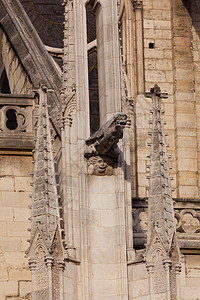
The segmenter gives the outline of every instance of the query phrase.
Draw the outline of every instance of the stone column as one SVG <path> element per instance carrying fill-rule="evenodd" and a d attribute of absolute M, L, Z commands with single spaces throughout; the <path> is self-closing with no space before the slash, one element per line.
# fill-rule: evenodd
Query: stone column
<path fill-rule="evenodd" d="M 53 257 L 51 256 L 46 256 L 45 261 L 47 267 L 48 277 L 48 300 L 53 300 L 52 289 L 52 269 Z"/>
<path fill-rule="evenodd" d="M 133 231 L 132 210 L 132 203 L 131 182 L 131 165 L 130 144 L 130 123 L 129 121 L 124 129 L 123 145 L 124 157 L 124 165 L 125 181 L 125 185 L 124 189 L 126 206 L 126 235 L 127 255 L 128 261 L 132 261 L 134 258 L 135 251 L 133 249 Z"/>
<path fill-rule="evenodd" d="M 60 289 L 60 300 L 64 300 L 64 273 L 63 275 L 65 267 L 65 263 L 63 262 L 59 262 L 58 265 L 59 269 L 59 273 Z"/>
<path fill-rule="evenodd" d="M 100 116 L 101 125 L 107 121 L 113 114 L 121 111 L 121 94 L 120 75 L 119 52 L 118 26 L 117 7 L 117 0 L 105 0 L 98 4 L 96 0 L 97 4 L 95 8 L 97 25 L 97 43 L 98 67 L 99 89 Z"/>
<path fill-rule="evenodd" d="M 78 176 L 78 189 L 77 187 L 79 206 L 80 229 L 79 233 L 80 237 L 77 242 L 79 243 L 78 253 L 81 262 L 80 269 L 79 287 L 78 285 L 80 299 L 90 299 L 89 272 L 88 263 L 89 265 L 88 247 L 89 243 L 88 238 L 88 221 L 87 217 L 88 199 L 86 192 L 86 184 L 85 165 L 86 163 L 84 157 L 85 140 L 89 137 L 90 133 L 89 122 L 89 104 L 88 81 L 87 47 L 86 13 L 85 4 L 86 1 L 80 0 L 73 0 L 74 23 L 75 49 L 76 84 L 77 123 L 77 154 Z"/>
<path fill-rule="evenodd" d="M 71 116 L 65 116 L 63 119 L 64 128 L 63 139 L 63 161 L 64 159 L 63 165 L 64 171 L 65 171 L 63 180 L 64 184 L 64 191 L 65 195 L 64 208 L 65 221 L 66 225 L 65 227 L 66 237 L 66 242 L 69 256 L 75 259 L 76 255 L 74 247 L 73 216 L 73 203 L 72 188 L 73 190 L 72 183 L 72 172 L 73 162 L 72 164 L 73 155 L 71 149 L 71 140 L 72 130 L 71 126 L 72 124 L 72 120 Z"/>
<path fill-rule="evenodd" d="M 36 266 L 36 261 L 34 260 L 29 260 L 29 267 L 31 271 L 32 279 L 32 300 L 36 300 L 36 276 L 35 272 Z"/>
<path fill-rule="evenodd" d="M 167 259 L 163 261 L 163 264 L 166 271 L 166 300 L 170 300 L 171 299 L 170 292 L 170 268 L 172 264 L 171 260 L 169 259 Z"/>
<path fill-rule="evenodd" d="M 179 297 L 181 297 L 180 292 L 180 277 L 181 269 L 181 265 L 180 263 L 175 266 L 176 278 L 176 286 L 177 292 L 176 297 L 177 295 L 177 300 L 178 300 L 182 299 Z"/>
<path fill-rule="evenodd" d="M 150 300 L 153 300 L 153 281 L 152 277 L 154 266 L 154 264 L 152 263 L 148 263 L 146 266 L 147 270 L 149 274 L 149 290 Z"/>
<path fill-rule="evenodd" d="M 142 15 L 143 7 L 143 1 L 141 0 L 133 0 L 133 6 L 135 13 L 135 18 L 136 38 L 136 46 L 137 66 L 137 93 L 140 94 L 144 94 L 144 60 L 143 33 L 143 13 Z"/>

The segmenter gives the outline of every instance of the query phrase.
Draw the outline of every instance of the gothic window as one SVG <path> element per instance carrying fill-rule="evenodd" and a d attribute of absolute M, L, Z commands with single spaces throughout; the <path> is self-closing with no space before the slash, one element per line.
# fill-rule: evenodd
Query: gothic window
<path fill-rule="evenodd" d="M 98 80 L 98 72 L 97 51 L 96 29 L 96 17 L 94 12 L 93 11 L 91 2 L 89 2 L 86 7 L 87 25 L 87 32 L 88 54 L 88 71 L 89 91 L 89 95 L 90 117 L 90 134 L 92 134 L 96 131 L 97 131 L 100 125 L 99 106 L 99 101 Z"/>

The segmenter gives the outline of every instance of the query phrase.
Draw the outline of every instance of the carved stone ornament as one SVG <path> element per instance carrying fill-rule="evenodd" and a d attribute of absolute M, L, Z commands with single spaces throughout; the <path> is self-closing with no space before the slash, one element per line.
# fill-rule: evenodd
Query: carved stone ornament
<path fill-rule="evenodd" d="M 132 2 L 134 10 L 139 9 L 143 9 L 143 1 L 141 0 L 132 0 Z"/>
<path fill-rule="evenodd" d="M 110 170 L 113 168 L 114 163 L 120 152 L 117 145 L 119 141 L 123 136 L 123 129 L 126 125 L 128 121 L 128 116 L 124 113 L 117 113 L 89 138 L 86 141 L 86 149 L 84 155 L 88 160 L 88 173 L 91 175 L 103 176 L 104 175 L 112 175 L 113 171 Z"/>
<path fill-rule="evenodd" d="M 116 114 L 108 121 L 98 130 L 90 137 L 86 140 L 86 144 L 85 157 L 88 158 L 94 155 L 106 155 L 111 157 L 114 158 L 118 157 L 119 153 L 119 150 L 117 146 L 119 139 L 122 139 L 123 135 L 123 129 L 126 125 L 128 118 L 126 114 L 122 113 L 117 113 L 119 114 Z"/>
<path fill-rule="evenodd" d="M 109 175 L 107 176 L 113 175 L 113 159 L 107 156 L 93 156 L 88 159 L 88 173 L 91 175 L 102 176 Z"/>

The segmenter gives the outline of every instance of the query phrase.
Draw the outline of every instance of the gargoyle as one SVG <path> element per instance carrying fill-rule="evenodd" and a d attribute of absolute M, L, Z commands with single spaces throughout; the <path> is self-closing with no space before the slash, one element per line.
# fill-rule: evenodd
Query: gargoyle
<path fill-rule="evenodd" d="M 123 135 L 123 129 L 127 123 L 128 122 L 128 118 L 126 114 L 122 113 L 117 113 L 119 114 L 116 114 L 108 121 L 98 130 L 90 137 L 86 140 L 86 143 L 87 147 L 84 154 L 85 157 L 88 158 L 94 155 L 106 155 L 115 158 L 119 155 L 119 150 L 117 146 L 119 139 L 122 139 Z"/>

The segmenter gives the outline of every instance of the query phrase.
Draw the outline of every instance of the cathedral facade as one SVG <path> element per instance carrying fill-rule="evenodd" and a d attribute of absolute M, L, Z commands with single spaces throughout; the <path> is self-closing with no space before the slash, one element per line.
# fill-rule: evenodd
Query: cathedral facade
<path fill-rule="evenodd" d="M 0 300 L 87 300 L 200 300 L 200 177 L 198 169 L 200 164 L 200 5 L 198 0 L 59 0 L 52 1 L 35 0 L 0 0 L 0 253 Z"/>

